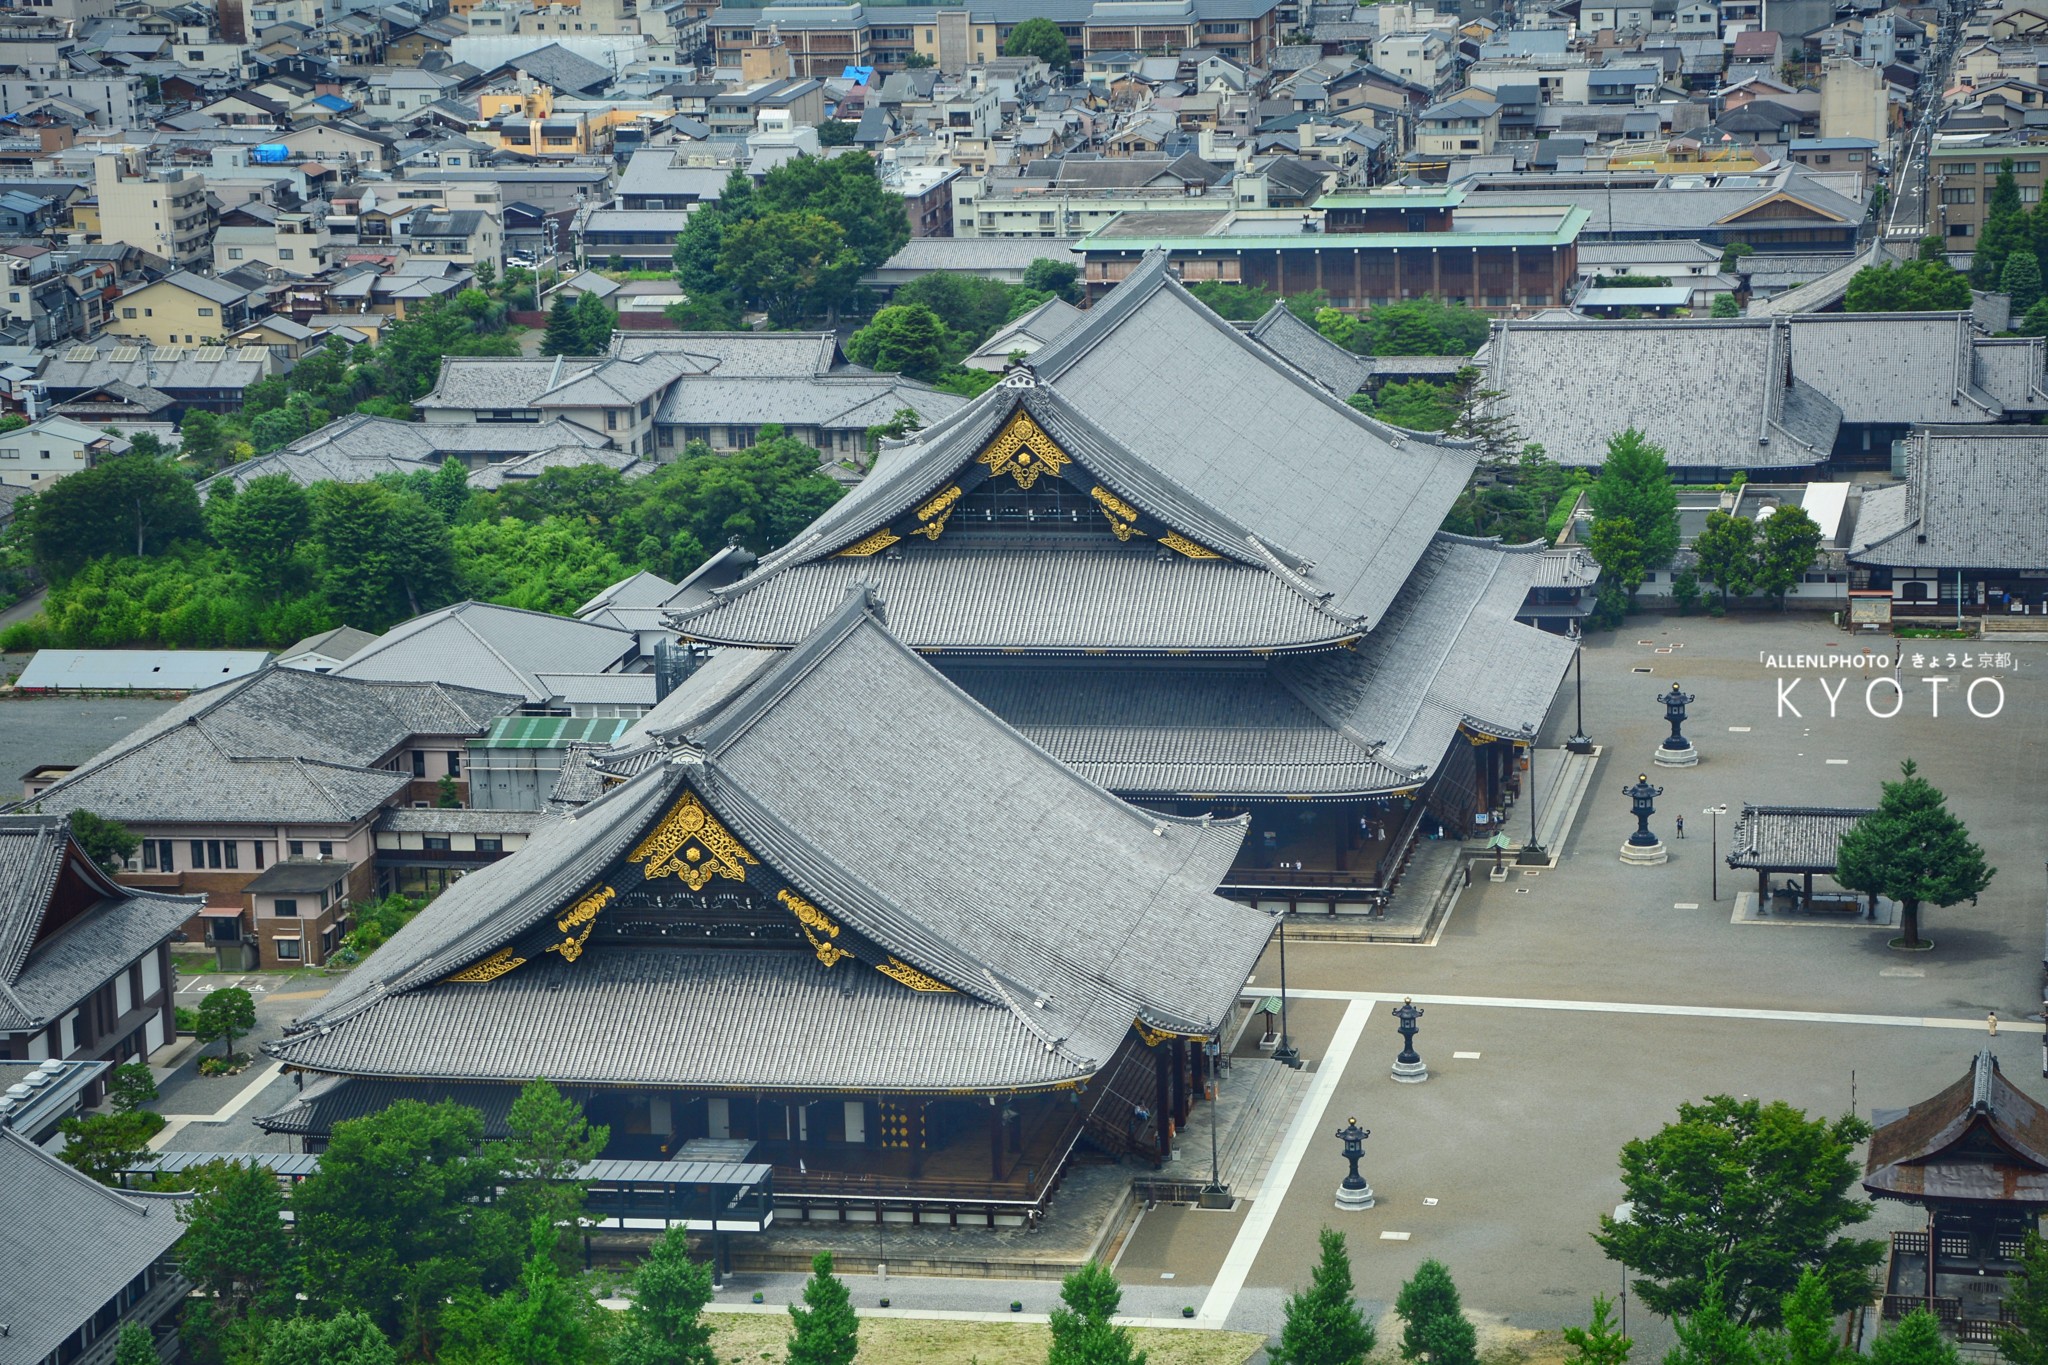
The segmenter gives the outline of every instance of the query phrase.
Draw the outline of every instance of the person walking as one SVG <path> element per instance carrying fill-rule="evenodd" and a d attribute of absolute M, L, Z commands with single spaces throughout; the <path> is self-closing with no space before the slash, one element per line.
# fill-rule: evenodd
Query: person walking
<path fill-rule="evenodd" d="M 1685 833 L 1684 820 L 1682 816 L 1678 816 L 1675 820 L 1675 825 L 1676 837 L 1680 839 L 1685 838 Z"/>

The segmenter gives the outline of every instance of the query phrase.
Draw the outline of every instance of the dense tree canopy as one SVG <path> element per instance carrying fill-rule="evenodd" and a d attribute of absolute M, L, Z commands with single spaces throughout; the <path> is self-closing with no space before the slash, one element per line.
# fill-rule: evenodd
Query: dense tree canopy
<path fill-rule="evenodd" d="M 1835 880 L 1848 889 L 1882 895 L 1901 904 L 1901 944 L 1917 948 L 1919 910 L 1924 903 L 1944 907 L 1975 898 L 1986 889 L 1997 871 L 1987 863 L 1983 848 L 1972 840 L 1964 823 L 1947 809 L 1945 795 L 1920 774 L 1910 758 L 1901 764 L 1901 780 L 1884 782 L 1879 808 L 1859 821 L 1840 839 Z"/>
<path fill-rule="evenodd" d="M 1071 65 L 1072 55 L 1070 42 L 1055 22 L 1042 17 L 1031 17 L 1017 24 L 1004 41 L 1002 51 L 1005 56 L 1038 57 L 1056 70 L 1063 71 Z"/>

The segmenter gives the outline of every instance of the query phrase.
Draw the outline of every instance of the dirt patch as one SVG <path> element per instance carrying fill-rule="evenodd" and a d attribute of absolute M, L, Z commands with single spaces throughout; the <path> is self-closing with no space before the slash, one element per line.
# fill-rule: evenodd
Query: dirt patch
<path fill-rule="evenodd" d="M 863 1318 L 860 1323 L 858 1365 L 898 1365 L 905 1361 L 923 1361 L 938 1365 L 1044 1365 L 1050 1345 L 1050 1329 L 1038 1323 L 968 1322 L 907 1318 Z M 1265 1343 L 1258 1335 L 1213 1330 L 1134 1328 L 1131 1335 L 1152 1365 L 1241 1365 Z M 786 1314 L 705 1314 L 715 1328 L 714 1343 L 720 1365 L 783 1365 L 790 1321 Z"/>

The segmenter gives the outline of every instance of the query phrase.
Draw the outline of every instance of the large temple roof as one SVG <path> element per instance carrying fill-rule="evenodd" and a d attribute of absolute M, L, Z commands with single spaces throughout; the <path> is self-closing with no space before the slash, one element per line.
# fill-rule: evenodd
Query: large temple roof
<path fill-rule="evenodd" d="M 1109 1060 L 1135 1021 L 1155 1030 L 1199 1035 L 1218 1025 L 1267 939 L 1265 916 L 1212 895 L 1244 836 L 1242 821 L 1171 820 L 1134 809 L 1073 774 L 961 693 L 885 630 L 868 595 L 853 593 L 821 629 L 706 719 L 655 736 L 640 773 L 543 830 L 518 853 L 456 883 L 271 1049 L 288 1063 L 319 1071 L 472 1080 L 544 1075 L 561 1082 L 805 1088 L 1033 1087 L 1083 1079 Z M 782 887 L 818 954 L 776 947 L 582 942 L 616 895 L 675 889 L 715 863 L 738 873 L 732 882 Z"/>
<path fill-rule="evenodd" d="M 918 650 L 1239 654 L 1329 648 L 1377 627 L 1474 467 L 1470 445 L 1392 428 L 1360 414 L 1214 316 L 1154 261 L 1141 268 L 1064 337 L 979 400 L 883 454 L 866 480 L 748 577 L 674 619 L 683 634 L 715 643 L 785 647 L 817 625 L 854 581 L 879 585 L 890 604 L 893 631 Z M 1007 519 L 976 490 L 1006 488 L 1012 479 L 1021 490 L 1068 488 L 1064 502 L 1027 505 Z"/>
<path fill-rule="evenodd" d="M 1439 534 L 1380 627 L 1353 648 L 1242 664 L 1189 665 L 1182 661 L 1104 666 L 1011 660 L 948 662 L 946 674 L 1037 743 L 1092 780 L 1121 793 L 1184 796 L 1353 796 L 1412 790 L 1433 769 L 1458 730 L 1513 739 L 1533 737 L 1572 658 L 1570 641 L 1517 623 L 1513 618 L 1541 564 L 1540 547 L 1503 547 L 1493 543 Z"/>
<path fill-rule="evenodd" d="M 1920 1202 L 1954 1201 L 1996 1203 L 2038 1210 L 2048 1206 L 2048 1109 L 2007 1081 L 1988 1046 L 1978 1053 L 1969 1071 L 1941 1092 L 1902 1112 L 1874 1115 L 1879 1122 L 1870 1140 L 1863 1186 L 1871 1195 Z"/>

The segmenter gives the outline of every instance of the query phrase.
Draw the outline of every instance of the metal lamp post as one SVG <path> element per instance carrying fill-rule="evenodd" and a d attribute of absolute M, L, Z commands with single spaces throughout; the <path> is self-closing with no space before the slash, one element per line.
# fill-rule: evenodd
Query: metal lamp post
<path fill-rule="evenodd" d="M 1273 1055 L 1274 1060 L 1298 1070 L 1302 1064 L 1298 1050 L 1292 1045 L 1288 1022 L 1287 974 L 1286 961 L 1286 922 L 1287 910 L 1282 910 L 1279 934 L 1281 986 L 1281 1037 Z"/>
<path fill-rule="evenodd" d="M 1200 1192 L 1199 1207 L 1227 1210 L 1233 1202 L 1226 1187 L 1220 1180 L 1220 1166 L 1217 1130 L 1221 1122 L 1217 1109 L 1218 1092 L 1216 1086 L 1217 1062 L 1221 1053 L 1220 1040 L 1213 1037 L 1203 1041 L 1203 1051 L 1209 1061 L 1208 1074 L 1210 1078 L 1209 1123 L 1212 1154 L 1212 1170 L 1210 1183 Z"/>
<path fill-rule="evenodd" d="M 1628 1268 L 1624 1263 L 1621 1268 L 1620 1285 L 1620 1302 L 1621 1310 L 1620 1331 L 1622 1336 L 1627 1337 L 1627 1310 Z M 1632 1223 L 1633 1202 L 1625 1201 L 1616 1205 L 1612 1218 L 1614 1224 L 1623 1225 Z"/>
<path fill-rule="evenodd" d="M 1622 794 L 1631 800 L 1633 814 L 1638 822 L 1636 831 L 1629 836 L 1621 851 L 1621 861 L 1633 865 L 1659 865 L 1668 861 L 1669 852 L 1648 826 L 1649 817 L 1655 813 L 1654 799 L 1665 790 L 1650 783 L 1646 774 L 1639 774 L 1635 784 L 1622 788 Z"/>
<path fill-rule="evenodd" d="M 1668 691 L 1659 695 L 1658 700 L 1664 707 L 1671 731 L 1653 754 L 1653 760 L 1658 766 L 1675 767 L 1695 766 L 1699 761 L 1698 750 L 1682 731 L 1682 725 L 1687 716 L 1686 707 L 1697 699 L 1693 694 L 1684 693 L 1675 681 Z"/>
<path fill-rule="evenodd" d="M 1718 902 L 1718 815 L 1727 812 L 1727 804 L 1723 803 L 1705 809 L 1701 812 L 1710 816 L 1710 862 L 1711 900 Z"/>
<path fill-rule="evenodd" d="M 1361 1128 L 1355 1116 L 1350 1118 L 1346 1126 L 1336 1131 L 1334 1136 L 1344 1144 L 1343 1155 L 1349 1164 L 1349 1171 L 1336 1192 L 1336 1208 L 1340 1210 L 1360 1210 L 1372 1208 L 1376 1201 L 1375 1193 L 1358 1169 L 1364 1150 L 1363 1145 L 1371 1131 Z"/>
<path fill-rule="evenodd" d="M 1406 1083 L 1420 1083 L 1429 1080 L 1428 1070 L 1415 1048 L 1414 1039 L 1418 1029 L 1418 1021 L 1425 1011 L 1413 1003 L 1412 998 L 1404 998 L 1402 1005 L 1391 1011 L 1397 1022 L 1397 1032 L 1402 1036 L 1403 1046 L 1392 1067 L 1391 1074 L 1394 1081 Z"/>
<path fill-rule="evenodd" d="M 1574 754 L 1590 754 L 1594 745 L 1586 734 L 1583 722 L 1583 634 L 1578 623 L 1575 619 L 1571 624 L 1570 637 L 1574 644 L 1575 709 L 1576 720 L 1575 731 L 1567 742 L 1567 748 Z"/>

